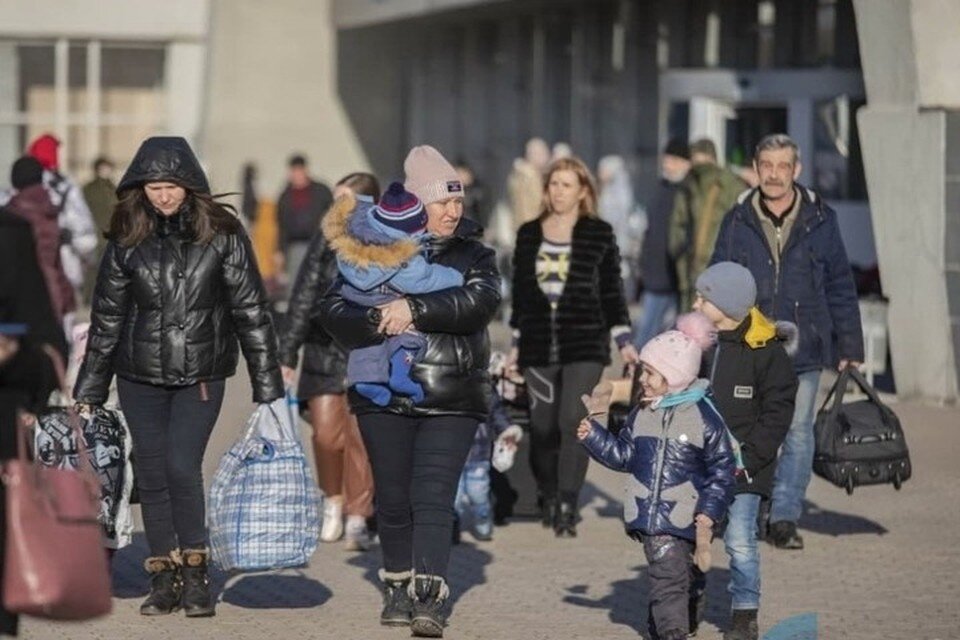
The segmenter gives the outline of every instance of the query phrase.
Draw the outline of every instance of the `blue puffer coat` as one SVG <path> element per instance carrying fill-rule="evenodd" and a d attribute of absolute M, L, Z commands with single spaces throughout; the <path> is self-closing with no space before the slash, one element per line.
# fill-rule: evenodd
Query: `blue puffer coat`
<path fill-rule="evenodd" d="M 664 397 L 656 409 L 644 408 L 633 410 L 618 438 L 593 421 L 591 433 L 582 442 L 594 459 L 612 470 L 631 473 L 625 487 L 623 519 L 627 530 L 649 536 L 668 534 L 695 541 L 694 516 L 701 512 L 719 524 L 723 521 L 734 495 L 736 464 L 727 429 L 722 418 L 707 397 L 708 380 L 698 380 L 685 391 Z"/>
<path fill-rule="evenodd" d="M 797 372 L 835 367 L 842 358 L 862 362 L 864 358 L 862 328 L 855 284 L 834 211 L 811 190 L 799 188 L 801 204 L 797 219 L 783 249 L 778 269 L 752 203 L 756 190 L 746 191 L 723 220 L 711 262 L 733 261 L 747 267 L 754 276 L 757 286 L 757 305 L 766 316 L 778 321 L 791 321 L 799 328 L 799 346 L 793 362 Z"/>

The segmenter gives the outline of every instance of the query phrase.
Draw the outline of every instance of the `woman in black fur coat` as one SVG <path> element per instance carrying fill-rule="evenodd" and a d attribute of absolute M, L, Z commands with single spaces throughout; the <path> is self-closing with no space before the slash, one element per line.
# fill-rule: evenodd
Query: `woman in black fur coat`
<path fill-rule="evenodd" d="M 544 527 L 553 527 L 557 537 L 576 537 L 577 503 L 588 465 L 588 455 L 578 443 L 574 432 L 586 413 L 580 395 L 589 394 L 610 361 L 610 337 L 614 338 L 625 362 L 635 363 L 638 355 L 630 340 L 630 327 L 620 270 L 620 256 L 612 227 L 597 216 L 594 180 L 585 164 L 577 158 L 564 158 L 552 164 L 545 180 L 543 206 L 539 218 L 520 227 L 515 249 L 511 323 L 515 342 L 511 361 L 522 369 L 531 398 L 531 466 L 537 481 Z"/>

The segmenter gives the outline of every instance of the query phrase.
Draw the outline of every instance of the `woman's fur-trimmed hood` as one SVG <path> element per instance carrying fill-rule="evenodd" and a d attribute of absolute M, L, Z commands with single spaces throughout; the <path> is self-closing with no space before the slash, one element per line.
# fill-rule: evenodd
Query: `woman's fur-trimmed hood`
<path fill-rule="evenodd" d="M 373 266 L 386 269 L 399 268 L 421 251 L 420 243 L 412 238 L 392 238 L 375 229 L 370 222 L 370 213 L 375 204 L 358 199 L 350 193 L 337 199 L 324 217 L 321 225 L 322 231 L 330 246 L 336 253 L 338 258 L 363 270 Z"/>

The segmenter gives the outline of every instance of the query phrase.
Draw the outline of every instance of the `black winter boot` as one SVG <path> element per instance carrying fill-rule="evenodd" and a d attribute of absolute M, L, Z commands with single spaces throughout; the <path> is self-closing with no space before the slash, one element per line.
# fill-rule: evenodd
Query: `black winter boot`
<path fill-rule="evenodd" d="M 568 501 L 562 501 L 559 505 L 559 509 L 554 529 L 556 537 L 568 537 L 572 538 L 577 536 L 576 524 L 577 518 L 577 513 L 576 504 Z"/>
<path fill-rule="evenodd" d="M 145 568 L 151 575 L 151 586 L 149 595 L 140 607 L 141 615 L 153 616 L 170 614 L 180 608 L 182 588 L 182 583 L 178 558 L 175 553 L 165 557 L 153 557 L 147 558 L 144 564 Z"/>
<path fill-rule="evenodd" d="M 723 634 L 723 640 L 758 640 L 759 636 L 757 617 L 758 611 L 754 609 L 752 610 L 733 610 L 731 628 Z"/>
<path fill-rule="evenodd" d="M 445 581 L 442 577 L 429 575 L 416 575 L 411 585 L 411 593 L 413 600 L 413 611 L 411 623 L 411 632 L 414 637 L 442 638 L 446 620 L 445 604 L 449 596 L 449 590 Z"/>
<path fill-rule="evenodd" d="M 779 549 L 800 550 L 804 548 L 803 538 L 797 532 L 797 528 L 796 523 L 785 521 L 777 521 L 769 524 L 767 540 L 774 546 Z"/>
<path fill-rule="evenodd" d="M 209 585 L 208 564 L 209 555 L 207 549 L 191 549 L 183 551 L 181 572 L 183 579 L 183 591 L 182 604 L 186 617 L 209 617 L 215 615 L 215 607 L 211 597 Z"/>
<path fill-rule="evenodd" d="M 555 527 L 556 523 L 558 508 L 558 502 L 556 498 L 551 496 L 543 496 L 540 498 L 541 518 L 541 523 L 544 528 L 551 528 Z"/>
<path fill-rule="evenodd" d="M 411 597 L 408 592 L 413 572 L 387 572 L 381 568 L 379 576 L 383 586 L 383 607 L 380 617 L 381 625 L 394 627 L 410 625 L 413 605 Z"/>

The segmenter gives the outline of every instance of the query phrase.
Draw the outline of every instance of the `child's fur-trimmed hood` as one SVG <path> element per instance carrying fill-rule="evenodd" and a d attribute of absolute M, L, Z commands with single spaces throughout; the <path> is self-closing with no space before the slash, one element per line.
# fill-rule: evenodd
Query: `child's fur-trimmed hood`
<path fill-rule="evenodd" d="M 359 268 L 364 269 L 374 266 L 387 269 L 398 268 L 418 254 L 421 248 L 419 242 L 412 238 L 396 239 L 388 237 L 376 231 L 368 222 L 368 214 L 374 204 L 359 200 L 351 193 L 337 199 L 324 217 L 321 225 L 322 231 L 330 246 L 337 254 L 340 259 Z"/>

